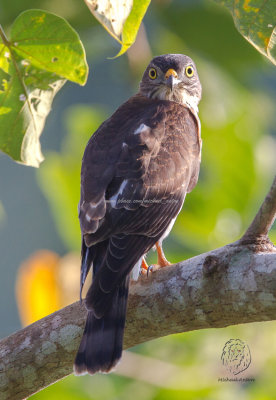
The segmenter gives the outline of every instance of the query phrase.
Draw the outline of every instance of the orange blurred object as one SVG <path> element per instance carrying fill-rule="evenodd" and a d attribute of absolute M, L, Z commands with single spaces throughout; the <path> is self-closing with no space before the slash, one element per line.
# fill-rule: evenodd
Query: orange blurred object
<path fill-rule="evenodd" d="M 35 253 L 19 267 L 16 283 L 16 295 L 18 308 L 21 321 L 24 326 L 29 324 L 57 310 L 61 307 L 61 302 L 59 289 L 57 279 L 57 273 L 59 260 L 59 256 L 53 252 L 45 250 L 42 250 Z"/>
<path fill-rule="evenodd" d="M 16 281 L 16 294 L 17 304 L 22 325 L 25 326 L 52 313 L 57 310 L 79 300 L 80 262 L 80 254 L 69 253 L 62 257 L 52 251 L 46 250 L 39 250 L 30 256 L 27 260 L 23 262 L 19 268 Z M 84 287 L 83 294 L 88 289 L 89 283 L 89 278 Z"/>

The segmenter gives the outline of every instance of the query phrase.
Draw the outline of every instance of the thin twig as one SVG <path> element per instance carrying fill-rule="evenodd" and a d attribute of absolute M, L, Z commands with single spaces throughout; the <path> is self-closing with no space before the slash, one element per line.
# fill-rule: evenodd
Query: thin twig
<path fill-rule="evenodd" d="M 262 204 L 259 210 L 251 224 L 243 236 L 240 240 L 240 243 L 256 243 L 262 241 L 267 241 L 269 240 L 267 236 L 269 231 L 272 226 L 276 216 L 276 175 L 269 191 Z"/>

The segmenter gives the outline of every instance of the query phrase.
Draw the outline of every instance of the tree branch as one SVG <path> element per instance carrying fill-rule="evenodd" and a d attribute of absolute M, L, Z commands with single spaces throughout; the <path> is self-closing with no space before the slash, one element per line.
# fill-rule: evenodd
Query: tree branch
<path fill-rule="evenodd" d="M 267 235 L 269 231 L 275 220 L 276 214 L 276 175 L 270 189 L 257 214 L 249 227 L 241 239 L 241 242 L 246 243 L 260 241 L 264 240 L 268 240 Z"/>
<path fill-rule="evenodd" d="M 124 347 L 128 348 L 143 342 L 171 334 L 206 328 L 224 327 L 235 324 L 274 320 L 276 313 L 276 248 L 265 241 L 256 243 L 249 240 L 254 235 L 264 237 L 272 223 L 275 211 L 275 180 L 270 192 L 245 235 L 239 241 L 160 270 L 148 277 L 142 276 L 139 281 L 131 285 L 125 334 Z M 76 302 L 2 340 L 0 344 L 0 386 L 1 400 L 21 400 L 64 377 L 72 373 L 73 362 L 80 340 L 85 322 L 86 312 L 84 306 Z"/>

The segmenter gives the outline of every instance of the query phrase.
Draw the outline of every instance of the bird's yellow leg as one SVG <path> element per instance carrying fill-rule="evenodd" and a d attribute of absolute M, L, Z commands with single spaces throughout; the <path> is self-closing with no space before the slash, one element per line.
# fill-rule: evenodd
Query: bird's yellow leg
<path fill-rule="evenodd" d="M 163 267 L 167 266 L 172 265 L 166 258 L 162 248 L 162 243 L 156 242 L 156 247 L 158 258 L 158 259 L 157 263 L 159 267 Z"/>
<path fill-rule="evenodd" d="M 150 266 L 149 267 L 144 257 L 142 258 L 141 269 L 141 274 L 144 275 L 148 275 L 150 271 L 151 272 L 155 271 L 161 268 L 172 265 L 166 258 L 162 248 L 162 243 L 156 242 L 155 247 L 156 245 L 157 257 L 158 257 L 157 264 L 154 264 Z"/>
<path fill-rule="evenodd" d="M 141 269 L 141 274 L 143 275 L 147 274 L 147 272 L 149 268 L 149 267 L 144 257 L 142 258 Z"/>
<path fill-rule="evenodd" d="M 172 265 L 166 258 L 162 248 L 162 242 L 156 242 L 155 247 L 156 245 L 157 255 L 158 259 L 157 264 L 154 264 L 148 267 L 147 272 L 147 276 L 149 273 L 150 272 L 154 272 L 160 269 L 161 268 Z"/>

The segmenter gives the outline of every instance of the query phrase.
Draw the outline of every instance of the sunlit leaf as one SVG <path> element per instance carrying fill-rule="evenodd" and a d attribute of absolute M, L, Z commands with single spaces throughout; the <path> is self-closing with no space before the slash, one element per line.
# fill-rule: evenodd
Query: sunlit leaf
<path fill-rule="evenodd" d="M 127 0 L 123 2 L 119 0 L 84 0 L 91 12 L 98 21 L 107 29 L 110 34 L 120 41 L 120 36 L 123 30 L 123 26 L 131 11 L 133 3 L 133 0 Z"/>
<path fill-rule="evenodd" d="M 109 33 L 112 36 L 122 45 L 121 49 L 117 56 L 119 56 L 126 52 L 130 46 L 134 43 L 141 23 L 144 16 L 150 3 L 150 0 L 127 0 L 123 1 L 117 0 L 84 0 L 91 12 Z"/>
<path fill-rule="evenodd" d="M 39 138 L 41 134 L 54 97 L 58 91 L 68 79 L 79 84 L 85 84 L 88 71 L 83 47 L 77 34 L 65 20 L 53 14 L 38 10 L 30 10 L 21 14 L 15 21 L 11 29 L 10 39 L 6 39 L 2 31 L 2 44 L 0 41 L 0 149 L 15 160 L 31 166 L 38 166 L 43 159 L 40 147 Z"/>
<path fill-rule="evenodd" d="M 276 64 L 276 11 L 275 0 L 243 0 L 239 1 L 233 0 L 215 0 L 216 2 L 224 5 L 231 11 L 236 27 L 245 38 L 261 53 L 267 57 L 272 63 Z"/>

